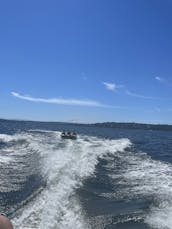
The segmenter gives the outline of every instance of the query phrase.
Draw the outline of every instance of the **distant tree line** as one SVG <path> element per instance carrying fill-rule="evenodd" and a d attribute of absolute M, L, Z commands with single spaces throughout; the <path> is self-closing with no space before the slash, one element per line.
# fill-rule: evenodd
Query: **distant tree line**
<path fill-rule="evenodd" d="M 104 122 L 102 123 L 98 123 L 92 124 L 93 126 L 102 127 L 112 128 L 125 129 L 137 129 L 154 130 L 159 130 L 172 131 L 172 125 L 155 124 L 150 124 L 134 123 L 135 122 L 131 123 L 125 123 L 109 122 Z"/>
<path fill-rule="evenodd" d="M 171 131 L 172 131 L 172 125 L 154 124 L 153 124 L 133 123 L 135 122 L 128 123 L 108 122 L 89 124 L 74 123 L 56 122 L 51 122 L 35 121 L 17 120 L 13 120 L 1 119 L 0 117 L 0 133 L 1 131 L 1 130 L 8 129 L 15 131 L 17 129 L 25 130 L 26 129 L 31 129 L 31 128 L 33 124 L 33 128 L 42 128 L 58 130 L 57 129 L 62 130 L 64 127 L 65 124 L 67 129 L 70 125 L 72 129 L 72 126 L 81 126 L 104 127 L 109 128 L 128 129 L 137 129 L 152 130 Z"/>

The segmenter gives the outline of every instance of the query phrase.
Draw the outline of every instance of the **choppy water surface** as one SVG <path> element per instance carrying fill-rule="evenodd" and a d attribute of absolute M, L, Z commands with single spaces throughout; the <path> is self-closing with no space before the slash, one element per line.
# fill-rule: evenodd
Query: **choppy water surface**
<path fill-rule="evenodd" d="M 102 228 L 110 229 L 114 228 L 123 229 L 146 229 L 150 228 L 171 229 L 172 225 L 172 132 L 121 130 L 57 124 L 47 126 L 38 123 L 26 124 L 22 126 L 20 122 L 6 122 L 0 121 L 0 127 L 0 210 L 7 213 L 11 218 L 16 229 L 30 228 L 41 229 L 47 228 L 70 229 L 74 228 L 79 229 L 104 229 Z M 79 133 L 77 141 L 67 140 L 61 140 L 59 130 L 63 129 L 74 129 Z"/>

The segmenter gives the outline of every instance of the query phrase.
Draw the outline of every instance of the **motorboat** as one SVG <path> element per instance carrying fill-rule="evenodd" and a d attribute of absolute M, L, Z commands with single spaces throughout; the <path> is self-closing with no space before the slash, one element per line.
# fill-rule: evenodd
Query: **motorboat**
<path fill-rule="evenodd" d="M 69 139 L 76 140 L 77 139 L 77 135 L 76 132 L 67 132 L 63 131 L 61 134 L 61 138 L 64 139 Z"/>

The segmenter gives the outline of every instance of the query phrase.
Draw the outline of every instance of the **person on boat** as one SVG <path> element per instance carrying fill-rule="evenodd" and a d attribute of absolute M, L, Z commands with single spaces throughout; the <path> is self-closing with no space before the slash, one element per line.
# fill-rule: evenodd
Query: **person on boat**
<path fill-rule="evenodd" d="M 0 229 L 14 229 L 11 222 L 4 214 L 0 214 Z"/>

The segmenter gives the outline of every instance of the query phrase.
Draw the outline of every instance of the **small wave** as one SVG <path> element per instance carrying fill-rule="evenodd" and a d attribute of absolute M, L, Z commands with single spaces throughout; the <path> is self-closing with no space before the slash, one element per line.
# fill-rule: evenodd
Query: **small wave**
<path fill-rule="evenodd" d="M 2 154 L 5 152 L 12 152 L 8 150 L 9 151 L 4 151 L 6 150 L 2 151 L 1 150 L 0 160 L 0 164 L 7 164 L 11 162 L 11 158 L 9 156 L 5 155 Z"/>
<path fill-rule="evenodd" d="M 7 135 L 1 134 L 0 137 L 6 143 L 2 148 L 0 151 L 0 165 L 1 165 L 0 169 L 1 177 L 0 181 L 1 187 L 1 193 L 7 193 L 12 192 L 19 191 L 21 187 L 25 183 L 28 178 L 34 174 L 38 174 L 39 160 L 37 161 L 34 159 L 38 159 L 38 153 L 33 149 L 29 143 L 33 136 L 26 135 L 23 133 L 21 134 L 11 135 Z"/>

